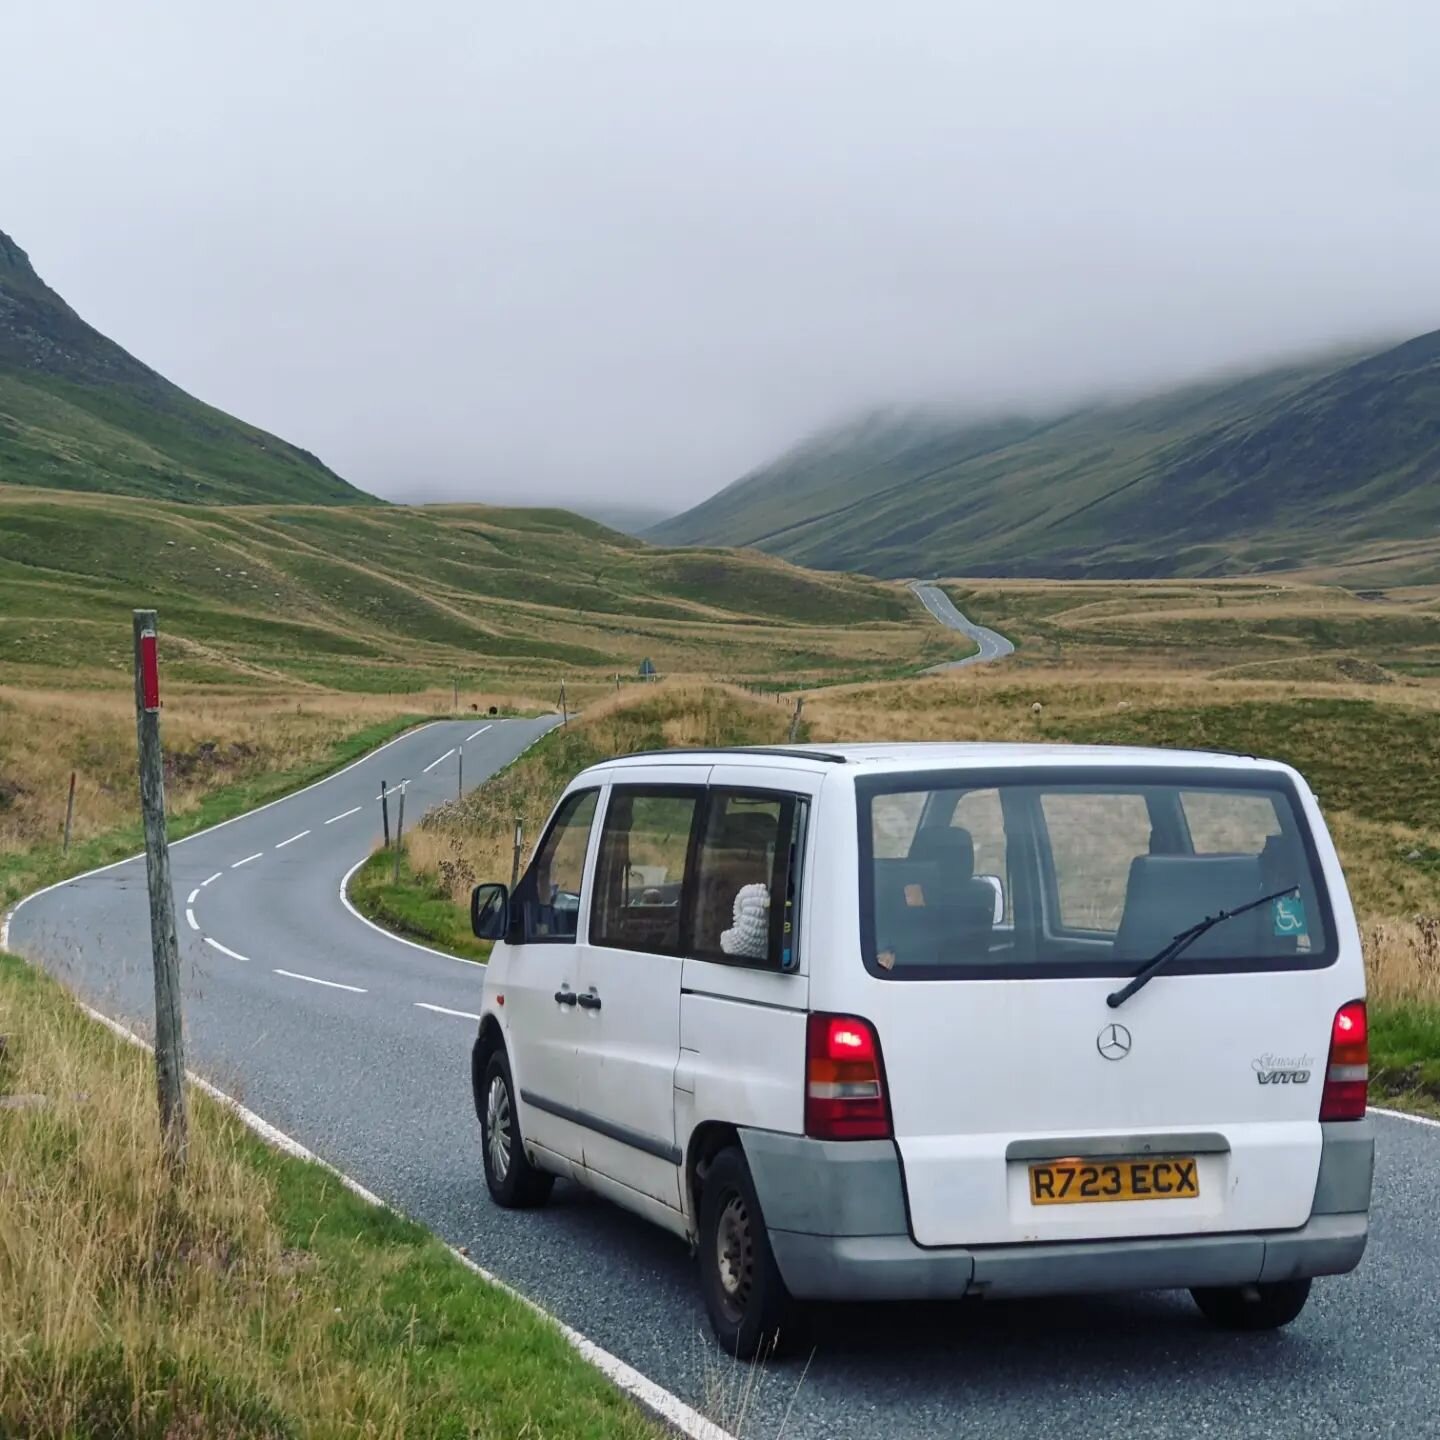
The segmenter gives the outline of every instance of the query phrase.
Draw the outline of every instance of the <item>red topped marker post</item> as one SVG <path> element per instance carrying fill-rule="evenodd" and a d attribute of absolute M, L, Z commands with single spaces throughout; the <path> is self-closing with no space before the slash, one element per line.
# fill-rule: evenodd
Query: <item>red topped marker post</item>
<path fill-rule="evenodd" d="M 178 947 L 166 828 L 162 751 L 159 732 L 160 693 L 158 659 L 157 615 L 154 610 L 135 610 L 134 615 L 135 688 L 140 795 L 145 838 L 156 1013 L 155 1044 L 157 1083 L 164 1157 L 173 1172 L 184 1167 L 187 1142 L 187 1120 L 184 1087 L 184 1061 Z"/>

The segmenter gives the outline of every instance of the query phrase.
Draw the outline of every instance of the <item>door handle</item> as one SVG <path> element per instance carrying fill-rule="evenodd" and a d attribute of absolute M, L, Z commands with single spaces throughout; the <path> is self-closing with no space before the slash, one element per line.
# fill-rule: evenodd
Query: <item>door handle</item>
<path fill-rule="evenodd" d="M 555 992 L 554 997 L 555 1001 L 560 1004 L 574 1006 L 577 1002 L 577 998 L 576 993 L 567 988 L 564 988 Z"/>
<path fill-rule="evenodd" d="M 593 991 L 577 996 L 577 1002 L 581 1008 L 589 1010 L 599 1010 L 602 1006 L 601 998 Z"/>

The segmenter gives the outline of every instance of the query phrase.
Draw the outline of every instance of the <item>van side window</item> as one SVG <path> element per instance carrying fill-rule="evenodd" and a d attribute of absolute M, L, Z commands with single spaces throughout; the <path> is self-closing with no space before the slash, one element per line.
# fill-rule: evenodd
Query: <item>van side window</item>
<path fill-rule="evenodd" d="M 597 898 L 590 931 L 591 944 L 666 954 L 681 953 L 683 899 L 693 828 L 703 791 L 694 788 L 666 790 L 617 786 L 612 791 L 602 830 L 597 870 Z"/>
<path fill-rule="evenodd" d="M 575 943 L 585 861 L 599 792 L 593 789 L 569 795 L 562 804 L 515 896 L 523 942 Z"/>
<path fill-rule="evenodd" d="M 1144 794 L 1133 792 L 1091 792 L 1060 790 L 1041 794 L 1040 800 L 1052 858 L 1060 929 L 1115 933 L 1121 924 L 1133 860 L 1150 853 L 1152 825 Z"/>
<path fill-rule="evenodd" d="M 799 870 L 806 810 L 804 799 L 790 794 L 711 789 L 698 857 L 692 952 L 701 958 L 780 969 L 794 968 Z"/>

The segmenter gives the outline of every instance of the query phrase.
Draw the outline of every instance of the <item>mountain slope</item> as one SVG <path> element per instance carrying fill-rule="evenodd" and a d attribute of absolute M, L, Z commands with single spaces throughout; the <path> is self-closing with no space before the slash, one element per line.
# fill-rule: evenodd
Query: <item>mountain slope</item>
<path fill-rule="evenodd" d="M 1440 506 L 1440 331 L 1368 357 L 1288 367 L 1060 415 L 959 424 L 928 416 L 882 416 L 810 442 L 650 533 L 664 542 L 753 544 L 804 564 L 894 575 L 925 573 L 1120 577 L 1198 575 L 1335 563 L 1436 530 Z M 1425 580 L 1440 572 L 1434 549 L 1401 562 L 1397 577 Z"/>
<path fill-rule="evenodd" d="M 787 683 L 893 671 L 966 653 L 964 642 L 935 624 L 905 588 L 851 575 L 805 571 L 756 552 L 657 549 L 566 512 L 479 507 L 200 505 L 0 485 L 0 683 L 36 686 L 123 683 L 131 664 L 130 608 L 153 605 L 159 610 L 171 677 L 191 683 L 324 687 L 371 693 L 403 692 L 487 675 L 519 687 L 562 675 L 612 686 L 616 673 L 632 678 L 647 658 L 664 674 L 701 672 Z"/>
<path fill-rule="evenodd" d="M 371 499 L 336 475 L 311 454 L 194 399 L 87 324 L 35 272 L 23 250 L 0 231 L 0 482 L 77 490 L 101 491 L 179 500 L 239 503 L 270 501 L 329 504 L 364 503 Z"/>

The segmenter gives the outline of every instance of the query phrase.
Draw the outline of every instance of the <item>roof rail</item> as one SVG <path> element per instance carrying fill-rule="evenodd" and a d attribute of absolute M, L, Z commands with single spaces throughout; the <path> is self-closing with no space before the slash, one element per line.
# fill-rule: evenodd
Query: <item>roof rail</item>
<path fill-rule="evenodd" d="M 791 758 L 804 758 L 824 763 L 841 764 L 848 763 L 845 755 L 834 752 L 812 749 L 802 745 L 790 746 L 729 746 L 683 747 L 635 752 L 613 756 L 596 764 L 608 764 L 616 760 L 705 754 L 750 755 Z"/>

